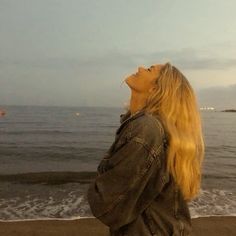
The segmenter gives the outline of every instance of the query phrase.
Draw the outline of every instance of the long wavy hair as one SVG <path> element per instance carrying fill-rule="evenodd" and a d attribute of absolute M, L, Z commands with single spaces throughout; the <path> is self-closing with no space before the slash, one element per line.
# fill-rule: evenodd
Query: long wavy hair
<path fill-rule="evenodd" d="M 160 73 L 155 82 L 156 89 L 148 95 L 144 108 L 146 113 L 157 115 L 161 120 L 168 137 L 167 158 L 167 171 L 171 173 L 175 181 L 180 188 L 185 200 L 189 201 L 196 197 L 199 193 L 201 182 L 202 163 L 204 158 L 205 148 L 202 127 L 202 123 L 196 96 L 192 87 L 184 75 L 174 66 L 173 66 L 168 62 L 162 66 Z M 125 109 L 129 112 L 129 106 L 126 105 Z"/>

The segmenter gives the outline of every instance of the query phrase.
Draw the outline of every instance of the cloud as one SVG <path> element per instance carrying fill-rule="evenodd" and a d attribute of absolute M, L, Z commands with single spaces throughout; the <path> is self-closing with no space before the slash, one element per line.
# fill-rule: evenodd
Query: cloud
<path fill-rule="evenodd" d="M 183 69 L 192 70 L 224 70 L 232 68 L 236 66 L 236 58 L 220 58 L 219 56 L 213 55 L 210 51 L 204 50 L 198 50 L 190 48 L 185 48 L 178 50 L 167 50 L 159 51 L 151 53 L 136 53 L 116 51 L 112 51 L 98 55 L 96 52 L 94 56 L 76 57 L 47 57 L 43 58 L 41 57 L 13 59 L 9 58 L 0 58 L 0 66 L 8 65 L 39 68 L 55 69 L 78 68 L 84 68 L 84 69 L 92 67 L 100 68 L 115 67 L 130 68 L 145 64 L 146 65 L 160 63 L 170 62 L 175 65 L 179 66 Z"/>
<path fill-rule="evenodd" d="M 112 53 L 100 55 L 95 54 L 93 57 L 50 57 L 28 58 L 19 58 L 21 59 L 13 58 L 15 59 L 7 58 L 0 58 L 0 67 L 7 66 L 14 66 L 40 68 L 55 69 L 59 69 L 75 67 L 85 68 L 94 67 L 101 67 L 101 68 L 109 66 L 120 67 L 120 66 L 124 67 L 128 67 L 136 65 L 132 55 L 130 56 L 117 52 L 112 52 Z"/>
<path fill-rule="evenodd" d="M 228 69 L 236 66 L 236 58 L 219 58 L 219 57 L 215 55 L 215 56 L 210 53 L 210 51 L 191 49 L 192 48 L 183 48 L 185 49 L 175 50 L 167 50 L 156 52 L 151 54 L 139 55 L 139 57 L 143 57 L 147 59 L 147 60 L 156 61 L 160 60 L 163 61 L 168 61 L 177 66 L 179 66 L 184 69 L 195 70 L 209 70 Z"/>
<path fill-rule="evenodd" d="M 88 58 L 86 61 L 80 60 L 80 65 L 107 66 L 115 66 L 136 67 L 141 64 L 146 64 L 146 65 L 158 63 L 163 63 L 170 62 L 175 65 L 179 66 L 183 69 L 192 70 L 224 70 L 232 68 L 236 66 L 236 58 L 221 58 L 217 55 L 213 55 L 210 51 L 202 50 L 197 50 L 189 48 L 185 48 L 178 50 L 167 50 L 159 51 L 152 53 L 141 53 L 115 52 L 111 52 L 101 56 L 97 55 L 98 56 L 92 58 Z"/>
<path fill-rule="evenodd" d="M 217 109 L 228 109 L 233 108 L 231 109 L 236 109 L 236 84 L 233 84 L 229 86 L 218 86 L 201 89 L 197 91 L 196 91 L 200 107 L 201 106 L 209 106 L 214 107 Z"/>

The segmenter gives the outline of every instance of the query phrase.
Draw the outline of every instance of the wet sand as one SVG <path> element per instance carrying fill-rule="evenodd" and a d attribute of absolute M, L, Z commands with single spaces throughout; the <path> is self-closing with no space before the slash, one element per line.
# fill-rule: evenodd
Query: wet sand
<path fill-rule="evenodd" d="M 39 220 L 4 222 L 0 222 L 0 236 L 109 236 L 109 231 L 108 227 L 103 224 L 98 220 L 94 218 L 81 218 L 83 219 L 69 220 Z M 196 218 L 192 219 L 193 227 L 193 232 L 192 236 L 231 236 L 236 235 L 236 216 L 214 216 L 210 217 L 204 217 Z"/>

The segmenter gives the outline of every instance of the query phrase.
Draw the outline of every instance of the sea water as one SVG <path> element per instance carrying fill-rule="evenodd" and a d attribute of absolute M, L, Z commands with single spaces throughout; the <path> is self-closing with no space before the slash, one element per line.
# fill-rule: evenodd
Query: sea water
<path fill-rule="evenodd" d="M 120 115 L 126 111 L 122 108 L 86 107 L 54 107 L 20 106 L 4 106 L 7 114 L 0 118 L 0 220 L 55 219 L 68 219 L 92 216 L 86 197 L 86 191 L 91 180 L 95 177 L 97 165 L 114 140 L 116 131 L 120 124 Z M 202 184 L 199 196 L 188 204 L 192 218 L 213 215 L 236 215 L 236 174 L 235 170 L 236 164 L 236 113 L 232 113 L 216 111 L 201 111 L 206 150 L 202 173 Z"/>

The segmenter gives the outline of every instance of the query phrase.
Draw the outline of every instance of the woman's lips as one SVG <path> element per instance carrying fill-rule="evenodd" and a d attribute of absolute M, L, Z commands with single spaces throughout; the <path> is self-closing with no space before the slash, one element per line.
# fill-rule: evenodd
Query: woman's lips
<path fill-rule="evenodd" d="M 138 73 L 139 72 L 131 74 L 131 76 L 136 77 L 137 77 Z"/>

